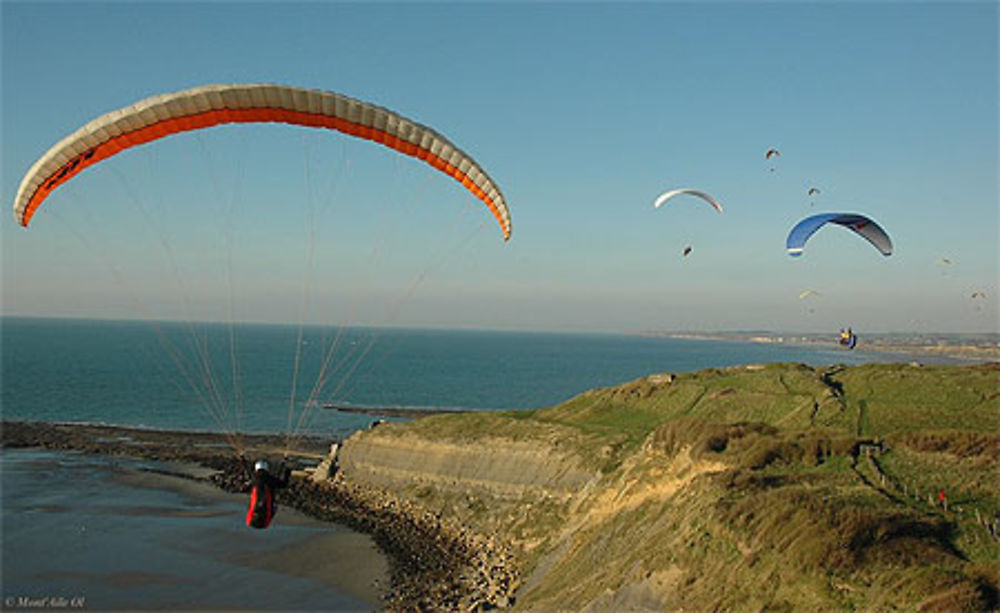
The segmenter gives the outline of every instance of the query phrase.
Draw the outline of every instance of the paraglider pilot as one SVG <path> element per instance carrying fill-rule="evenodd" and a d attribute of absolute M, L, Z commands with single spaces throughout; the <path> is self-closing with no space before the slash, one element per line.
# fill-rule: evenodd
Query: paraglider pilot
<path fill-rule="evenodd" d="M 259 460 L 255 462 L 251 471 L 249 462 L 244 459 L 247 468 L 252 480 L 248 512 L 246 516 L 246 524 L 251 528 L 264 529 L 269 526 L 275 514 L 276 510 L 274 499 L 276 490 L 284 488 L 288 486 L 291 470 L 286 465 L 285 460 L 280 464 L 277 471 L 278 476 L 272 473 L 267 460 Z"/>
<path fill-rule="evenodd" d="M 846 329 L 841 328 L 839 338 L 838 343 L 848 349 L 852 349 L 856 346 L 857 338 L 850 327 Z"/>

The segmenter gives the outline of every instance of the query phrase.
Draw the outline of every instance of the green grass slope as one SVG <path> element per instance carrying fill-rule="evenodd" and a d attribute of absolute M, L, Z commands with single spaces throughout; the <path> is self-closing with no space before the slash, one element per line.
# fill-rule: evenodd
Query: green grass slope
<path fill-rule="evenodd" d="M 523 582 L 517 594 L 517 607 L 532 610 L 596 609 L 982 610 L 997 607 L 1000 578 L 1000 542 L 991 523 L 1000 507 L 1000 369 L 994 366 L 942 367 L 879 365 L 817 369 L 799 364 L 770 364 L 674 375 L 653 375 L 615 387 L 590 391 L 557 406 L 533 411 L 433 417 L 364 434 L 469 445 L 500 445 L 512 440 L 562 452 L 593 472 L 594 479 L 569 498 L 512 498 L 424 485 L 400 493 L 513 543 L 521 552 Z"/>

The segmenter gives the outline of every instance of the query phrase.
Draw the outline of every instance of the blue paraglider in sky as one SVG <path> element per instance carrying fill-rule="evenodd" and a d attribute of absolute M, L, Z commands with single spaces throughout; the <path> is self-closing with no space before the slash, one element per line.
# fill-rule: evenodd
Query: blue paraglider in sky
<path fill-rule="evenodd" d="M 787 238 L 786 245 L 787 251 L 790 256 L 800 256 L 804 250 L 805 244 L 814 233 L 826 224 L 831 223 L 850 229 L 867 240 L 885 256 L 891 255 L 893 250 L 892 242 L 885 230 L 869 217 L 855 213 L 824 213 L 805 218 L 796 224 L 791 230 Z"/>

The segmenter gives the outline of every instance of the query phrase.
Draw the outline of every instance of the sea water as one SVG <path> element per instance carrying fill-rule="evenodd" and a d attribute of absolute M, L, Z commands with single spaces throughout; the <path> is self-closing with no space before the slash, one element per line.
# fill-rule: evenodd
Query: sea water
<path fill-rule="evenodd" d="M 690 340 L 607 334 L 573 334 L 388 329 L 348 329 L 268 325 L 182 324 L 5 318 L 0 320 L 2 411 L 4 419 L 97 423 L 169 429 L 222 430 L 286 433 L 304 431 L 331 437 L 345 436 L 370 424 L 372 417 L 321 408 L 326 404 L 378 407 L 457 408 L 468 410 L 528 409 L 555 405 L 591 388 L 618 384 L 653 373 L 695 371 L 703 368 L 765 362 L 799 362 L 817 365 L 891 359 L 877 354 L 826 347 Z"/>

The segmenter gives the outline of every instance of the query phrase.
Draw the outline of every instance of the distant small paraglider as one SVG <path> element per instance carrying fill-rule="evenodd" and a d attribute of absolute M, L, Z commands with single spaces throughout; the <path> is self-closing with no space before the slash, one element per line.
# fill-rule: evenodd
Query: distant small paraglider
<path fill-rule="evenodd" d="M 838 341 L 840 345 L 848 349 L 854 349 L 857 343 L 857 337 L 853 332 L 851 328 L 849 328 L 840 330 Z"/>
<path fill-rule="evenodd" d="M 974 299 L 979 298 L 984 299 L 986 298 L 986 294 L 980 291 L 976 291 L 971 294 L 971 298 Z"/>
<path fill-rule="evenodd" d="M 713 207 L 719 213 L 723 212 L 722 205 L 711 195 L 701 190 L 690 188 L 679 188 L 664 192 L 657 197 L 653 203 L 654 207 L 658 209 L 672 199 L 682 195 L 689 195 L 697 197 L 703 200 Z M 692 246 L 688 245 L 683 250 L 683 257 L 687 257 L 692 251 Z"/>
<path fill-rule="evenodd" d="M 800 301 L 804 301 L 815 296 L 820 296 L 821 294 L 814 290 L 810 289 L 806 289 L 799 293 L 798 298 Z M 808 309 L 808 312 L 811 314 L 815 312 L 815 310 L 811 305 Z"/>
<path fill-rule="evenodd" d="M 821 193 L 819 189 L 815 187 L 810 187 L 807 191 L 807 195 L 810 199 L 810 206 L 815 206 L 815 197 Z"/>
<path fill-rule="evenodd" d="M 765 160 L 772 160 L 773 158 L 780 157 L 780 151 L 775 148 L 769 148 L 765 154 Z M 770 168 L 770 172 L 774 172 L 775 168 L 773 166 Z"/>
<path fill-rule="evenodd" d="M 936 262 L 937 266 L 942 267 L 941 274 L 943 276 L 948 276 L 948 268 L 952 266 L 952 260 L 946 257 L 940 257 Z"/>

